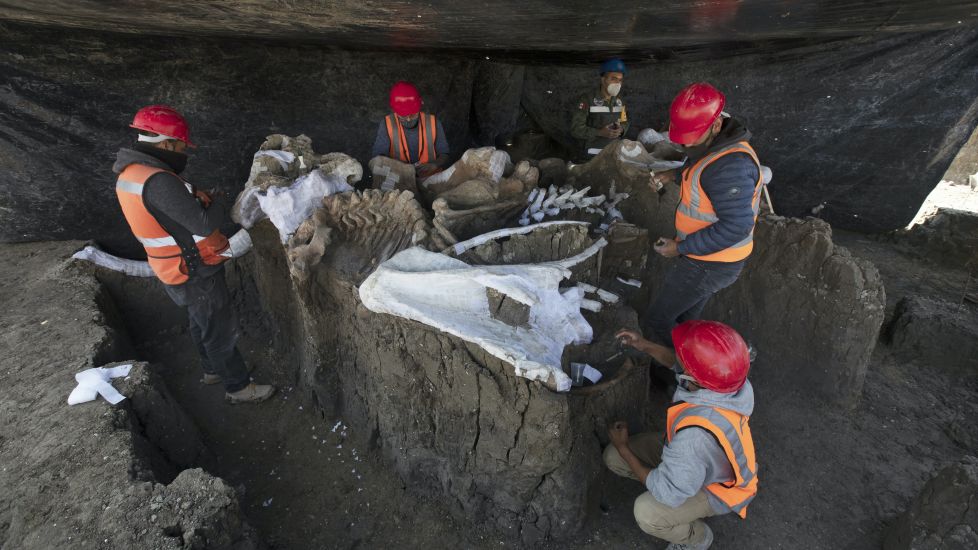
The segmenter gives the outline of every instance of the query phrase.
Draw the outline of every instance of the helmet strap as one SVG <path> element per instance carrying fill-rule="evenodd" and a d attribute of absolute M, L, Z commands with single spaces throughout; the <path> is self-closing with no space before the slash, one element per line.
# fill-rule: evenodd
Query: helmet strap
<path fill-rule="evenodd" d="M 138 134 L 137 141 L 142 142 L 154 143 L 158 143 L 169 140 L 176 140 L 177 138 L 161 134 L 155 136 L 151 136 L 142 134 Z"/>

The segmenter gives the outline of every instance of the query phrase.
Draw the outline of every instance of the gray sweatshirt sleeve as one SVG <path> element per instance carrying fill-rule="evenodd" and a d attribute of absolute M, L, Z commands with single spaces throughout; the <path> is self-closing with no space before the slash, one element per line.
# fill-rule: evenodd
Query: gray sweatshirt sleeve
<path fill-rule="evenodd" d="M 188 190 L 181 180 L 168 173 L 159 173 L 154 175 L 144 184 L 143 193 L 143 200 L 150 212 L 161 214 L 173 222 L 178 224 L 195 235 L 206 236 L 221 227 L 225 220 L 225 205 L 222 197 L 215 197 L 209 207 L 204 208 Z"/>
<path fill-rule="evenodd" d="M 674 508 L 679 506 L 703 489 L 709 473 L 712 452 L 709 446 L 715 447 L 716 451 L 722 452 L 709 433 L 701 429 L 686 429 L 678 432 L 663 450 L 661 464 L 651 472 L 646 480 L 646 486 L 658 502 Z"/>

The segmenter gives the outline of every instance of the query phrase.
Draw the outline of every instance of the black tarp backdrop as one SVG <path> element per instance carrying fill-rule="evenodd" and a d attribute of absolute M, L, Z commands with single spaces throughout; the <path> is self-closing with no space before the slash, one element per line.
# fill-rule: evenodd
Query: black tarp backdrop
<path fill-rule="evenodd" d="M 431 110 L 442 116 L 453 151 L 492 142 L 512 131 L 521 107 L 558 140 L 568 141 L 566 128 L 576 95 L 596 85 L 596 70 L 585 54 L 498 57 L 484 52 L 448 54 L 339 51 L 319 45 L 182 37 L 154 37 L 0 23 L 0 239 L 5 242 L 53 239 L 95 239 L 112 251 L 133 255 L 139 253 L 115 201 L 110 166 L 116 149 L 132 139 L 127 125 L 138 106 L 161 101 L 182 110 L 192 122 L 192 135 L 199 144 L 186 176 L 204 187 L 219 186 L 233 197 L 246 179 L 253 151 L 268 133 L 308 134 L 318 151 L 344 151 L 366 162 L 379 120 L 386 112 L 386 93 L 391 82 L 404 78 L 417 81 Z M 754 145 L 776 175 L 772 191 L 778 212 L 801 216 L 825 202 L 821 215 L 840 227 L 872 232 L 906 225 L 974 128 L 978 111 L 978 29 L 967 29 L 879 35 L 873 37 L 740 42 L 702 47 L 658 49 L 651 53 L 627 55 L 633 69 L 624 83 L 634 128 L 663 126 L 672 96 L 689 81 L 708 80 L 727 92 L 730 112 L 747 120 L 755 134 Z"/>

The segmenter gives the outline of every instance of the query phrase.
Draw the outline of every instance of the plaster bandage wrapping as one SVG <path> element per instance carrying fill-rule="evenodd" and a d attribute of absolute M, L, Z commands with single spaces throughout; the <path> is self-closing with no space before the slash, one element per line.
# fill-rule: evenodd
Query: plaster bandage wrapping
<path fill-rule="evenodd" d="M 126 274 L 126 275 L 140 277 L 153 277 L 155 275 L 147 262 L 120 258 L 103 251 L 91 245 L 89 245 L 72 255 L 74 259 L 89 261 L 99 266 Z"/>
<path fill-rule="evenodd" d="M 561 293 L 559 283 L 571 275 L 570 268 L 596 254 L 606 243 L 602 238 L 580 254 L 565 260 L 536 264 L 472 266 L 453 258 L 416 247 L 404 250 L 383 263 L 359 286 L 359 295 L 365 307 L 377 313 L 385 313 L 418 321 L 480 346 L 494 356 L 513 365 L 517 376 L 542 381 L 558 391 L 569 391 L 572 381 L 561 369 L 561 356 L 566 345 L 590 343 L 594 332 L 581 313 L 583 291 L 578 288 Z M 529 327 L 512 326 L 491 316 L 487 295 L 487 288 L 529 307 Z"/>
<path fill-rule="evenodd" d="M 87 369 L 76 374 L 75 379 L 78 384 L 70 394 L 67 401 L 71 405 L 92 401 L 99 395 L 114 406 L 126 398 L 114 388 L 110 382 L 112 378 L 124 377 L 129 375 L 132 365 L 126 364 L 108 368 L 101 367 Z"/>

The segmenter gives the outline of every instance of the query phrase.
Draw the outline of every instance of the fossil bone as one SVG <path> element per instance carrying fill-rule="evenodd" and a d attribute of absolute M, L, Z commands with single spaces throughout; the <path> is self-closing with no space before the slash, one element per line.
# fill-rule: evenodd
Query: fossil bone
<path fill-rule="evenodd" d="M 554 391 L 569 391 L 570 380 L 561 368 L 561 358 L 565 345 L 589 343 L 594 332 L 579 311 L 583 307 L 600 309 L 601 303 L 583 298 L 584 291 L 576 287 L 561 292 L 558 283 L 571 276 L 571 268 L 595 255 L 607 243 L 601 238 L 577 255 L 561 260 L 531 264 L 473 266 L 454 258 L 415 247 L 404 250 L 380 265 L 359 287 L 361 301 L 371 311 L 391 314 L 421 322 L 480 346 L 489 353 L 514 365 L 515 375 L 542 382 Z M 529 307 L 528 326 L 513 326 L 493 317 L 490 305 L 490 295 L 500 295 Z M 466 241 L 456 252 L 503 236 L 540 229 L 536 226 L 494 232 Z"/>

